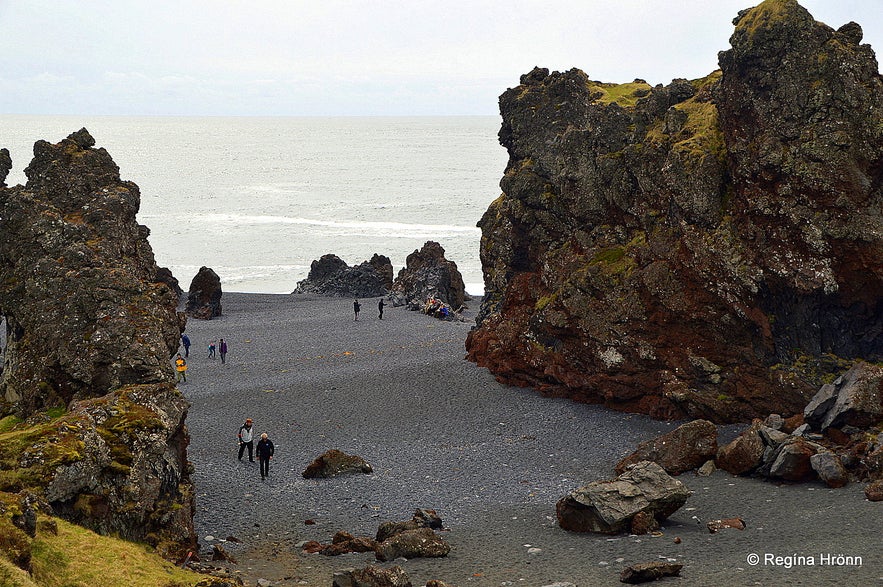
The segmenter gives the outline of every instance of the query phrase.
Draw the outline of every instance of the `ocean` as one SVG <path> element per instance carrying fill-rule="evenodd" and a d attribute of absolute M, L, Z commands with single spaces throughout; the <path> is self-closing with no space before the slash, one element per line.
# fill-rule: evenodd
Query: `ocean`
<path fill-rule="evenodd" d="M 185 290 L 201 266 L 211 267 L 220 277 L 224 291 L 271 293 L 289 293 L 307 276 L 311 261 L 332 252 L 352 266 L 370 258 L 375 253 L 389 256 L 396 272 L 405 264 L 406 256 L 430 240 L 438 241 L 460 269 L 469 294 L 483 294 L 477 221 L 500 192 L 499 185 L 508 156 L 497 140 L 499 117 L 339 117 L 335 118 L 95 117 L 9 116 L 0 116 L 0 146 L 9 149 L 14 167 L 7 180 L 9 187 L 26 181 L 23 170 L 31 161 L 33 142 L 42 139 L 54 143 L 84 126 L 120 167 L 121 177 L 140 186 L 141 204 L 138 221 L 151 229 L 150 240 L 158 265 L 170 268 Z"/>

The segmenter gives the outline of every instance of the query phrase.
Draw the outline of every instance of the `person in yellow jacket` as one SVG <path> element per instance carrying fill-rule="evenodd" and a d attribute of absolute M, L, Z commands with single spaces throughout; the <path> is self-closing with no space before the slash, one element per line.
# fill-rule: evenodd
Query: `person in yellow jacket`
<path fill-rule="evenodd" d="M 177 382 L 186 381 L 186 375 L 187 365 L 185 360 L 179 352 L 176 357 L 175 362 L 175 366 L 177 374 Z"/>

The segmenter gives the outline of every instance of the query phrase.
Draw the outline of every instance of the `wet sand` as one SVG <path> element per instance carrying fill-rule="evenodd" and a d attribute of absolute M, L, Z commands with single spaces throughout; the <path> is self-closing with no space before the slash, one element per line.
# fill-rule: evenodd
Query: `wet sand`
<path fill-rule="evenodd" d="M 680 579 L 665 579 L 662 584 L 697 585 L 883 585 L 883 504 L 867 502 L 859 485 L 833 490 L 821 484 L 781 485 L 717 473 L 705 479 L 689 473 L 679 476 L 695 493 L 655 536 L 578 535 L 559 529 L 555 519 L 555 502 L 567 492 L 591 481 L 613 477 L 613 465 L 640 443 L 679 425 L 542 396 L 534 391 L 501 385 L 486 371 L 464 360 L 464 341 L 472 322 L 441 322 L 415 312 L 386 306 L 383 321 L 377 319 L 376 300 L 363 300 L 359 322 L 353 321 L 352 300 L 303 296 L 224 293 L 222 317 L 211 321 L 188 320 L 187 332 L 192 341 L 187 382 L 180 387 L 192 404 L 187 420 L 197 496 L 196 526 L 204 560 L 217 541 L 239 560 L 229 568 L 253 586 L 260 577 L 276 585 L 330 585 L 333 570 L 374 564 L 402 566 L 415 586 L 436 578 L 457 586 L 544 585 L 567 581 L 578 586 L 619 585 L 620 570 L 631 564 L 667 559 L 684 565 Z M 452 545 L 449 557 L 378 563 L 370 553 L 331 557 L 302 553 L 297 545 L 309 539 L 327 543 L 338 529 L 372 537 L 382 521 L 409 519 L 416 508 L 434 508 L 444 521 L 443 537 Z M 315 457 L 331 447 L 364 457 L 375 468 L 372 475 L 305 481 L 300 474 Z M 254 418 L 257 433 L 267 432 L 277 447 L 268 482 L 261 482 L 256 463 L 238 462 L 236 432 L 246 417 Z M 709 519 L 742 516 L 748 528 L 710 534 L 704 525 Z M 229 343 L 227 363 L 207 358 L 207 341 L 222 338 Z M 721 429 L 723 439 L 733 437 L 738 426 Z M 242 542 L 222 542 L 231 535 Z"/>

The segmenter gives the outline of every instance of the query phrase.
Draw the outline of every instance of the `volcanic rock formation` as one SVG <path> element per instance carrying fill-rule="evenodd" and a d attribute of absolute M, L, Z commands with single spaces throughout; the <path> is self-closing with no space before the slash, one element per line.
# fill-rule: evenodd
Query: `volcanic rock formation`
<path fill-rule="evenodd" d="M 454 310 L 458 310 L 463 304 L 466 298 L 465 285 L 456 264 L 446 259 L 444 249 L 438 242 L 428 241 L 420 249 L 413 252 L 406 257 L 406 266 L 401 269 L 393 284 L 391 298 L 395 305 L 408 305 L 412 309 L 418 309 L 431 297 L 450 306 Z"/>
<path fill-rule="evenodd" d="M 55 145 L 41 140 L 34 145 L 34 159 L 26 169 L 27 185 L 0 189 L 0 311 L 6 323 L 6 345 L 0 384 L 0 418 L 12 414 L 22 420 L 0 446 L 0 491 L 31 491 L 47 501 L 53 511 L 93 529 L 152 543 L 165 553 L 194 542 L 192 492 L 186 457 L 188 438 L 184 422 L 188 404 L 175 387 L 170 358 L 177 346 L 186 319 L 177 313 L 177 297 L 167 284 L 157 281 L 158 268 L 147 240 L 149 230 L 135 221 L 141 199 L 137 185 L 120 179 L 118 167 L 103 148 L 94 149 L 94 140 L 84 128 Z"/>
<path fill-rule="evenodd" d="M 382 255 L 374 254 L 371 259 L 353 267 L 348 266 L 346 262 L 334 254 L 327 254 L 313 261 L 307 279 L 298 282 L 294 293 L 312 293 L 344 297 L 378 297 L 386 295 L 392 284 L 393 267 L 389 258 Z"/>
<path fill-rule="evenodd" d="M 719 54 L 720 70 L 702 79 L 652 87 L 640 80 L 620 86 L 593 81 L 579 69 L 561 73 L 536 68 L 499 98 L 503 124 L 499 136 L 510 155 L 498 198 L 479 221 L 486 295 L 475 328 L 467 340 L 468 358 L 489 369 L 502 381 L 662 418 L 693 417 L 732 422 L 770 413 L 797 414 L 828 374 L 843 371 L 858 357 L 878 362 L 883 356 L 883 84 L 872 48 L 861 44 L 862 28 L 852 22 L 836 30 L 816 21 L 796 0 L 768 0 L 736 17 L 731 49 Z"/>

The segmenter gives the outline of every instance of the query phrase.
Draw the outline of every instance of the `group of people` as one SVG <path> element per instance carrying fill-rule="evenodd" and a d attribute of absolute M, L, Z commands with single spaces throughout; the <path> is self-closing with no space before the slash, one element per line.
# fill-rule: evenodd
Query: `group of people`
<path fill-rule="evenodd" d="M 256 447 L 254 445 L 254 437 L 253 420 L 248 417 L 240 428 L 237 436 L 239 445 L 238 460 L 241 462 L 247 449 L 249 462 L 254 462 L 254 456 L 257 455 L 260 466 L 260 473 L 263 481 L 269 476 L 269 463 L 273 456 L 275 448 L 267 433 L 262 433 Z"/>
<path fill-rule="evenodd" d="M 354 320 L 358 322 L 359 313 L 361 309 L 361 305 L 358 299 L 355 299 L 353 303 L 354 315 Z M 382 297 L 378 303 L 379 319 L 382 320 L 385 303 Z"/>
<path fill-rule="evenodd" d="M 178 383 L 187 381 L 186 377 L 187 365 L 186 359 L 189 358 L 189 351 L 192 344 L 187 334 L 181 334 L 181 343 L 184 349 L 184 356 L 179 352 L 176 356 L 174 361 L 176 373 L 176 379 Z M 228 351 L 228 344 L 222 337 L 218 342 L 212 340 L 208 346 L 208 358 L 213 359 L 219 355 L 222 364 L 226 364 L 226 358 Z"/>

